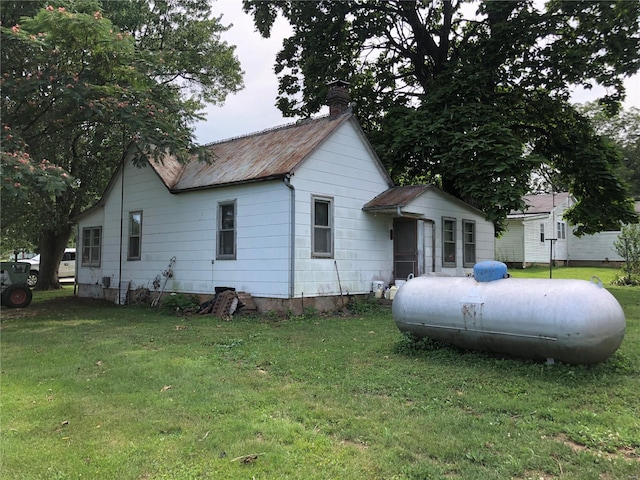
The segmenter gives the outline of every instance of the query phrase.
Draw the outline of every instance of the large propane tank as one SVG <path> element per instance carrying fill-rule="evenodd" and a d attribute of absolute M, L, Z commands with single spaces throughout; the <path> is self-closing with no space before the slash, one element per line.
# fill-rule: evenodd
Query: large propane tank
<path fill-rule="evenodd" d="M 506 266 L 498 262 L 480 262 L 474 269 L 474 277 L 421 276 L 408 281 L 397 291 L 392 308 L 394 321 L 401 331 L 446 342 L 465 349 L 496 352 L 524 358 L 555 360 L 573 364 L 594 364 L 604 361 L 618 349 L 624 337 L 626 322 L 622 308 L 615 298 L 604 288 L 599 280 L 527 279 L 506 278 Z"/>

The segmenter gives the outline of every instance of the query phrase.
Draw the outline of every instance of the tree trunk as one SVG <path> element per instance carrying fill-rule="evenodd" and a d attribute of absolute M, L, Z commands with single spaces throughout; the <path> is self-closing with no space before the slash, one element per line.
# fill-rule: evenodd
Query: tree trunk
<path fill-rule="evenodd" d="M 35 290 L 49 290 L 62 288 L 58 276 L 58 269 L 64 253 L 69 238 L 71 234 L 72 227 L 68 226 L 57 232 L 45 232 L 39 243 L 40 263 L 40 267 L 38 281 Z"/>

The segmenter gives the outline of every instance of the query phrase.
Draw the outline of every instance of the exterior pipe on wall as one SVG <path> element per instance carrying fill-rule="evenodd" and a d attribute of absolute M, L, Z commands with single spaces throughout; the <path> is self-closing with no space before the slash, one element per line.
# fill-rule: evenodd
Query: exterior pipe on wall
<path fill-rule="evenodd" d="M 117 285 L 118 291 L 117 295 L 120 296 L 120 285 L 122 281 L 123 255 L 123 244 L 124 240 L 123 236 L 124 232 L 123 224 L 124 222 L 124 198 L 125 170 L 127 160 L 125 156 L 122 161 L 121 168 L 122 168 L 121 175 L 121 179 L 120 218 L 119 260 L 118 275 L 118 281 Z M 120 300 L 118 297 L 118 303 Z"/>
<path fill-rule="evenodd" d="M 295 279 L 295 206 L 295 188 L 290 182 L 290 175 L 287 175 L 284 179 L 284 184 L 290 189 L 290 237 L 289 274 L 289 298 L 293 298 L 295 293 L 294 285 Z"/>

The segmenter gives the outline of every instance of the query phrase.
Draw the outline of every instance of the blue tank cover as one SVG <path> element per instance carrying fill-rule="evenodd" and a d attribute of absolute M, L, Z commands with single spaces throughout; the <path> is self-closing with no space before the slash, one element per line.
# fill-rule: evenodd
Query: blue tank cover
<path fill-rule="evenodd" d="M 506 264 L 496 261 L 483 261 L 474 265 L 474 278 L 479 282 L 488 282 L 501 279 L 508 277 L 507 268 Z"/>

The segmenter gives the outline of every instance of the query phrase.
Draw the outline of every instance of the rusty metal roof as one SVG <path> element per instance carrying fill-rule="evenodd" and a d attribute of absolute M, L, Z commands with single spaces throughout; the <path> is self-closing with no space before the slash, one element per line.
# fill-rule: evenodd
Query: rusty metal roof
<path fill-rule="evenodd" d="M 307 120 L 241 137 L 206 145 L 213 155 L 213 162 L 203 163 L 196 160 L 183 165 L 179 164 L 173 157 L 167 158 L 161 163 L 152 162 L 153 167 L 168 188 L 174 192 L 186 191 L 232 184 L 244 183 L 285 177 L 289 174 L 334 131 L 343 123 L 353 117 L 350 112 L 339 116 L 329 116 Z"/>
<path fill-rule="evenodd" d="M 363 210 L 379 210 L 392 208 L 403 207 L 407 205 L 416 198 L 429 189 L 433 187 L 431 184 L 422 185 L 400 186 L 390 188 L 364 205 Z"/>

